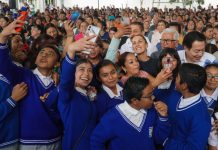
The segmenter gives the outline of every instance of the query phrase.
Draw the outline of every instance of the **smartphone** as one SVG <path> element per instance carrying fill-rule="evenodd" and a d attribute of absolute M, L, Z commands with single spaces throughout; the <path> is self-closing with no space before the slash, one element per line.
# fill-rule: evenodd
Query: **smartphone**
<path fill-rule="evenodd" d="M 70 18 L 72 22 L 73 20 L 74 24 L 78 19 L 80 17 L 80 13 L 78 12 L 74 12 L 71 14 L 71 18 Z"/>
<path fill-rule="evenodd" d="M 28 14 L 28 12 L 26 11 L 22 11 L 20 15 L 17 19 L 22 21 L 26 21 Z M 17 32 L 21 32 L 22 28 L 23 27 L 19 27 L 15 29 Z M 20 25 L 25 25 L 23 23 Z"/>
<path fill-rule="evenodd" d="M 130 19 L 127 17 L 123 17 L 122 20 L 122 24 L 125 25 L 129 25 L 130 23 Z"/>
<path fill-rule="evenodd" d="M 172 66 L 172 58 L 170 57 L 166 57 L 162 59 L 163 64 L 163 68 L 168 69 L 170 69 Z"/>
<path fill-rule="evenodd" d="M 85 36 L 90 36 L 94 35 L 96 36 L 89 41 L 96 42 L 98 36 L 100 32 L 100 28 L 96 26 L 90 25 L 87 27 L 86 33 L 85 31 Z M 92 50 L 88 49 L 83 51 L 82 52 L 86 54 L 90 54 L 92 52 L 90 51 Z"/>

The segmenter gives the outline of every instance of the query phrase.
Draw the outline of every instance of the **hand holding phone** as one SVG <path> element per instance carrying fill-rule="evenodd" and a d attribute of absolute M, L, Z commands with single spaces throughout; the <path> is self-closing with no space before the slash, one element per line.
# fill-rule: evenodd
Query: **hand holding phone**
<path fill-rule="evenodd" d="M 17 20 L 25 21 L 28 15 L 28 12 L 26 11 L 22 11 L 20 15 Z M 19 27 L 15 29 L 17 32 L 21 32 L 22 28 L 23 27 Z M 25 24 L 21 23 L 19 24 L 23 26 Z"/>
<path fill-rule="evenodd" d="M 95 35 L 95 37 L 89 40 L 94 43 L 95 43 L 100 32 L 100 28 L 96 26 L 91 25 L 90 24 L 87 28 L 85 35 L 86 36 L 91 36 Z M 88 54 L 92 53 L 91 52 L 91 49 L 86 49 L 88 50 L 84 50 L 83 53 Z"/>

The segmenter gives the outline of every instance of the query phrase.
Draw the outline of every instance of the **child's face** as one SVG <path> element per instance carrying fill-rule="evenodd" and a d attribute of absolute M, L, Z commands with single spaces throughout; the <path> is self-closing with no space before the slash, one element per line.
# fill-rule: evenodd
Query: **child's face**
<path fill-rule="evenodd" d="M 145 87 L 142 93 L 142 97 L 141 98 L 139 102 L 138 100 L 138 104 L 141 109 L 149 109 L 153 104 L 153 100 L 152 96 L 153 96 L 152 92 L 153 90 L 150 85 L 149 85 Z"/>
<path fill-rule="evenodd" d="M 218 86 L 218 68 L 214 67 L 210 67 L 206 69 L 207 77 L 206 88 L 213 90 L 211 89 L 216 89 Z"/>
<path fill-rule="evenodd" d="M 92 67 L 90 63 L 83 63 L 81 64 L 76 67 L 75 78 L 75 82 L 76 86 L 77 86 L 84 89 L 85 88 L 89 85 L 92 80 L 93 76 Z"/>
<path fill-rule="evenodd" d="M 58 57 L 54 50 L 52 48 L 46 47 L 48 48 L 43 48 L 38 54 L 36 59 L 36 63 L 37 67 L 44 69 L 48 69 L 49 70 L 53 68 L 57 62 L 57 57 Z"/>
<path fill-rule="evenodd" d="M 180 80 L 180 75 L 178 74 L 176 78 L 176 84 L 175 82 L 177 91 L 181 92 L 181 86 L 180 82 L 181 78 Z"/>
<path fill-rule="evenodd" d="M 111 89 L 115 87 L 117 83 L 118 79 L 118 76 L 116 68 L 112 65 L 109 65 L 105 66 L 101 68 L 99 73 L 99 77 L 103 85 L 104 85 Z"/>

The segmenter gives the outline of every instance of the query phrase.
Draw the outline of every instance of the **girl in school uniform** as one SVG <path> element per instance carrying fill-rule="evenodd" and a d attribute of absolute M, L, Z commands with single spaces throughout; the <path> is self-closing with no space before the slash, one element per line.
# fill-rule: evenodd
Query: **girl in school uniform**
<path fill-rule="evenodd" d="M 96 67 L 96 72 L 97 78 L 101 83 L 101 87 L 97 96 L 96 104 L 98 113 L 98 117 L 101 118 L 108 110 L 112 108 L 116 105 L 124 102 L 123 97 L 123 90 L 122 85 L 118 83 L 118 74 L 114 63 L 109 60 L 103 60 L 103 61 L 99 63 Z"/>
<path fill-rule="evenodd" d="M 76 61 L 75 58 L 75 53 L 80 52 L 86 48 L 91 49 L 93 48 L 92 44 L 94 44 L 88 40 L 92 39 L 90 37 L 86 37 L 75 42 L 69 45 L 67 54 L 63 61 L 62 66 L 62 70 L 61 75 L 60 84 L 58 88 L 59 92 L 58 107 L 64 127 L 64 134 L 62 142 L 62 150 L 90 150 L 90 136 L 92 132 L 96 125 L 96 119 L 97 115 L 96 108 L 94 103 L 88 96 L 89 94 L 88 87 L 91 82 L 93 78 L 93 71 L 92 64 L 89 60 L 85 59 L 80 59 Z"/>
<path fill-rule="evenodd" d="M 218 64 L 209 64 L 205 66 L 205 68 L 207 75 L 207 81 L 205 86 L 201 91 L 200 93 L 204 100 L 207 105 L 209 113 L 210 113 L 211 116 L 213 112 L 216 105 L 217 105 L 218 91 Z"/>

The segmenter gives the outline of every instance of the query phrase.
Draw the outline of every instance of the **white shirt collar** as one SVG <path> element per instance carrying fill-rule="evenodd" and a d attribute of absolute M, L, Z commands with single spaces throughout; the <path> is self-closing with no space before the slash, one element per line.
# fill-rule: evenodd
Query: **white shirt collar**
<path fill-rule="evenodd" d="M 143 118 L 145 121 L 144 115 L 148 114 L 147 113 L 147 111 L 143 109 L 139 110 L 137 110 L 132 107 L 125 101 L 124 103 L 118 105 L 118 107 L 122 113 L 124 115 L 126 115 L 124 116 L 135 125 L 138 127 L 140 127 L 143 121 Z"/>
<path fill-rule="evenodd" d="M 207 95 L 204 89 L 201 90 L 201 95 L 202 97 L 206 97 L 208 100 L 208 97 L 211 101 L 212 99 L 216 101 L 217 101 L 218 95 L 218 88 L 216 88 L 212 95 Z"/>
<path fill-rule="evenodd" d="M 119 97 L 121 96 L 121 91 L 124 89 L 118 84 L 116 84 L 117 92 L 119 94 L 115 95 L 111 90 L 112 89 L 110 89 L 104 85 L 102 85 L 102 87 L 106 92 L 109 96 L 110 98 Z"/>
<path fill-rule="evenodd" d="M 86 96 L 87 96 L 87 91 L 86 90 L 79 87 L 75 87 L 76 90 L 80 93 Z"/>
<path fill-rule="evenodd" d="M 37 75 L 41 81 L 42 81 L 45 86 L 46 86 L 50 85 L 53 81 L 52 77 L 50 76 L 52 75 L 47 76 L 47 77 L 43 75 L 39 72 L 38 68 L 37 68 L 33 70 L 33 74 Z"/>
<path fill-rule="evenodd" d="M 179 104 L 179 108 L 183 108 L 193 104 L 198 101 L 200 97 L 200 93 L 196 95 L 188 98 L 183 99 L 185 98 L 181 97 L 181 100 Z"/>

